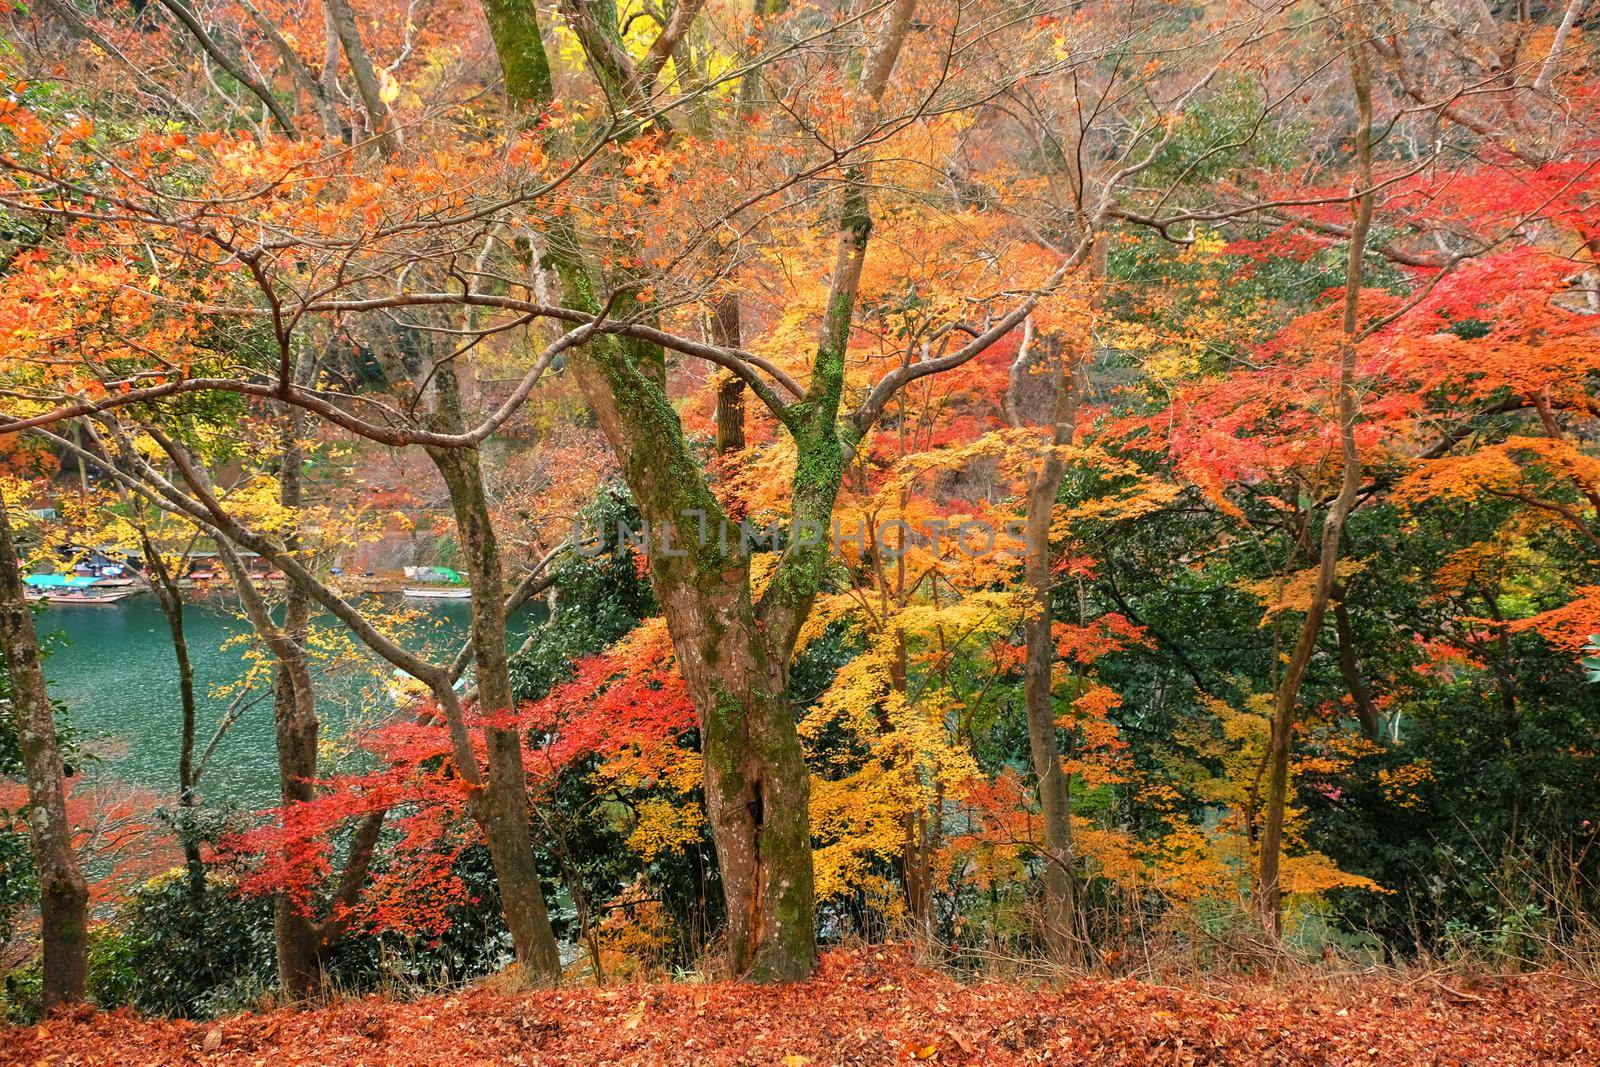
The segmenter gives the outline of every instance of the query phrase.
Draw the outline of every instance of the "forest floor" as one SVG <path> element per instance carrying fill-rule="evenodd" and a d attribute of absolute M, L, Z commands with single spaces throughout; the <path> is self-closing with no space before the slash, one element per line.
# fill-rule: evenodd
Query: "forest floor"
<path fill-rule="evenodd" d="M 1470 980 L 1454 975 L 1170 987 L 1125 980 L 1081 979 L 1058 985 L 962 981 L 916 965 L 894 951 L 830 951 L 812 981 L 789 987 L 680 983 L 509 993 L 486 987 L 404 1003 L 368 996 L 301 1011 L 283 1009 L 207 1023 L 142 1019 L 126 1011 L 62 1013 L 37 1026 L 0 1031 L 0 1064 L 360 1064 L 747 1064 L 801 1065 L 894 1063 L 1023 1064 L 1375 1063 L 1466 1064 L 1600 1063 L 1600 988 L 1557 973 Z"/>

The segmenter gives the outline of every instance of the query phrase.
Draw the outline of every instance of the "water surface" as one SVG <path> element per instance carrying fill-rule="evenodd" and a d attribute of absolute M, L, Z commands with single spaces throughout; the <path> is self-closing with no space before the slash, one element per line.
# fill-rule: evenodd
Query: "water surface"
<path fill-rule="evenodd" d="M 45 663 L 52 695 L 67 706 L 72 724 L 101 758 L 89 773 L 111 776 L 165 793 L 176 789 L 181 722 L 178 676 L 168 625 L 151 594 L 145 592 L 112 605 L 47 607 L 35 619 L 52 652 Z M 274 804 L 278 790 L 270 692 L 256 691 L 221 740 L 205 771 L 200 790 L 208 802 L 232 802 L 252 807 Z M 203 750 L 233 699 L 218 695 L 219 687 L 234 685 L 246 674 L 244 643 L 232 639 L 251 632 L 233 600 L 215 598 L 186 605 L 185 624 L 194 670 L 199 717 L 198 744 Z M 345 669 L 317 677 L 323 746 L 336 749 L 345 724 L 353 719 L 371 719 L 389 708 L 379 681 L 390 672 L 374 660 L 367 669 Z M 407 644 L 443 659 L 465 638 L 471 609 L 467 601 L 407 601 L 405 606 L 424 613 Z M 511 625 L 513 641 L 531 624 L 526 610 Z M 398 607 L 400 598 L 388 597 L 385 606 Z"/>

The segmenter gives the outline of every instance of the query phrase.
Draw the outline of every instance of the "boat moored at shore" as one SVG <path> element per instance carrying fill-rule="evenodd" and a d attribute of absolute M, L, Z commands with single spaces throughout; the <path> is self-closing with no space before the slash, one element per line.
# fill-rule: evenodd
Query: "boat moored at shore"
<path fill-rule="evenodd" d="M 431 566 L 405 567 L 404 573 L 408 583 L 402 586 L 401 592 L 405 597 L 421 599 L 443 599 L 458 600 L 471 599 L 471 589 L 465 576 L 450 568 Z"/>
<path fill-rule="evenodd" d="M 34 574 L 24 579 L 26 599 L 31 602 L 65 606 L 86 605 L 99 606 L 118 602 L 142 591 L 134 579 L 111 579 L 55 574 Z"/>

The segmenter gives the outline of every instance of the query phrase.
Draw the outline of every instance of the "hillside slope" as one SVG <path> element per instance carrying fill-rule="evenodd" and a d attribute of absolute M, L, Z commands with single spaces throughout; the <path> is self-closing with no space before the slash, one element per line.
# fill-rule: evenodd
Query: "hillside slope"
<path fill-rule="evenodd" d="M 0 1034 L 0 1063 L 147 1064 L 645 1064 L 873 1064 L 918 1060 L 959 1064 L 1428 1063 L 1514 1064 L 1600 1062 L 1600 996 L 1592 986 L 1548 975 L 1480 983 L 1467 990 L 1456 980 L 1383 981 L 1328 990 L 1180 990 L 1126 981 L 1083 980 L 1058 989 L 998 983 L 965 984 L 884 953 L 828 953 L 816 978 L 798 986 L 756 988 L 731 984 L 672 984 L 509 994 L 483 989 L 402 1004 L 371 998 L 302 1011 L 281 1010 L 210 1023 L 142 1020 L 129 1013 L 80 1013 Z"/>

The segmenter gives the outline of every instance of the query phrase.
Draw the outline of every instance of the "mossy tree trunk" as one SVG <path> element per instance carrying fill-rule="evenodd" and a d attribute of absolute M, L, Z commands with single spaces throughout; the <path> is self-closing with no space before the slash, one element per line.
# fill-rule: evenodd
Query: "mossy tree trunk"
<path fill-rule="evenodd" d="M 24 589 L 10 527 L 7 502 L 0 498 L 0 646 L 8 672 L 10 710 L 19 741 L 27 784 L 27 821 L 40 890 L 43 966 L 42 1007 L 81 1001 L 85 994 L 88 964 L 88 889 L 72 847 L 72 831 L 66 807 L 65 772 L 37 636 Z"/>
<path fill-rule="evenodd" d="M 790 657 L 828 566 L 830 518 L 848 460 L 859 442 L 860 426 L 840 417 L 845 358 L 871 223 L 866 193 L 871 170 L 864 164 L 850 168 L 840 206 L 838 251 L 810 379 L 803 396 L 777 413 L 798 448 L 791 497 L 791 535 L 759 604 L 752 597 L 748 558 L 709 486 L 665 391 L 664 356 L 661 347 L 615 336 L 595 336 L 570 362 L 651 531 L 651 574 L 682 672 L 698 712 L 704 753 L 706 803 L 726 897 L 730 954 L 737 973 L 756 980 L 792 980 L 808 976 L 815 963 L 814 886 L 809 825 L 809 776 L 786 691 Z M 525 0 L 485 0 L 484 8 L 502 65 L 508 98 L 525 116 L 552 104 L 548 63 L 534 5 Z M 582 40 L 612 105 L 631 105 L 647 79 L 622 66 L 627 53 L 607 46 L 616 24 L 609 3 L 569 21 Z M 861 75 L 862 100 L 879 101 L 911 27 L 915 0 L 895 0 Z M 575 233 L 552 232 L 549 258 L 561 276 L 567 305 L 593 315 L 601 312 L 599 288 Z M 613 316 L 634 312 L 632 294 L 609 293 Z"/>
<path fill-rule="evenodd" d="M 775 646 L 750 596 L 748 559 L 741 550 L 740 536 L 712 495 L 685 438 L 677 415 L 654 375 L 619 342 L 604 337 L 592 343 L 572 361 L 581 386 L 618 458 L 649 530 L 652 583 L 672 636 L 679 666 L 699 715 L 705 764 L 706 804 L 719 862 L 729 920 L 729 949 L 735 971 L 756 980 L 791 980 L 809 975 L 814 962 L 812 915 L 814 897 L 809 828 L 809 778 L 785 689 L 791 637 Z"/>
<path fill-rule="evenodd" d="M 514 720 L 506 638 L 506 588 L 503 565 L 491 517 L 477 448 L 427 450 L 446 485 L 452 503 L 458 538 L 471 581 L 470 639 L 476 664 L 476 689 L 487 749 L 487 770 L 483 788 L 476 803 L 498 880 L 503 914 L 512 938 L 515 955 L 526 981 L 559 979 L 562 968 L 535 861 L 530 833 L 530 810 L 520 732 Z M 463 422 L 460 382 L 453 360 L 432 367 L 434 422 L 444 432 L 459 432 Z"/>

